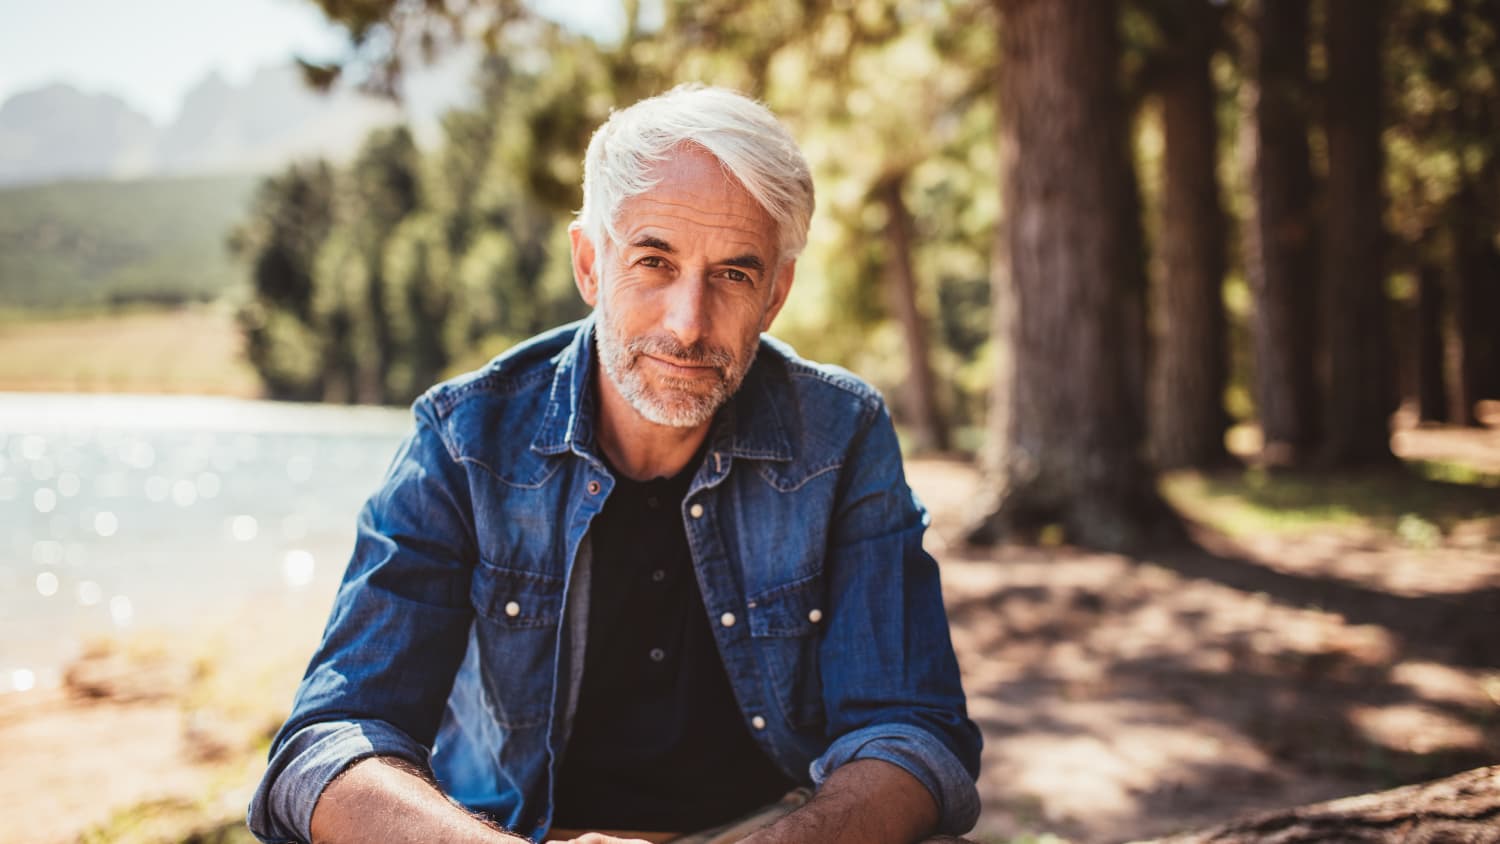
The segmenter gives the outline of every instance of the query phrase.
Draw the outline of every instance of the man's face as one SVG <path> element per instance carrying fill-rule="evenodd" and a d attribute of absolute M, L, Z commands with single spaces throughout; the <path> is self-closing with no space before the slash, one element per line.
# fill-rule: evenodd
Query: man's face
<path fill-rule="evenodd" d="M 608 382 L 600 387 L 615 390 L 640 416 L 657 425 L 697 428 L 734 394 L 754 359 L 761 331 L 766 330 L 783 303 L 792 278 L 793 261 L 778 266 L 776 225 L 772 219 L 708 152 L 687 146 L 659 166 L 660 181 L 652 190 L 623 202 L 616 218 L 618 241 L 608 241 L 599 250 L 580 232 L 574 231 L 574 273 L 585 300 L 597 309 L 599 355 Z"/>

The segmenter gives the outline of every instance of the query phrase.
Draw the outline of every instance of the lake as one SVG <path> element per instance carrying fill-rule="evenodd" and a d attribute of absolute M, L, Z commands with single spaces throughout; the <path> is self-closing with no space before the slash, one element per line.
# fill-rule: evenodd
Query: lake
<path fill-rule="evenodd" d="M 309 590 L 332 590 L 352 548 L 356 512 L 381 479 L 411 420 L 406 409 L 289 404 L 214 397 L 0 393 L 0 694 L 58 683 L 62 666 L 93 637 L 138 629 L 186 629 L 234 604 Z"/>

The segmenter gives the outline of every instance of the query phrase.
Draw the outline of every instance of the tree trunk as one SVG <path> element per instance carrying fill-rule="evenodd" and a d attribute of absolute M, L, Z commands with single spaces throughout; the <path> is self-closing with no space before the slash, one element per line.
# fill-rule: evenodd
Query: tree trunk
<path fill-rule="evenodd" d="M 1318 842 L 1346 842 L 1350 844 L 1396 844 L 1400 842 L 1463 842 L 1470 844 L 1493 844 L 1500 841 L 1500 765 L 1465 772 L 1442 780 L 1278 812 L 1258 814 L 1210 829 L 1161 839 L 1155 844 L 1311 844 Z"/>
<path fill-rule="evenodd" d="M 907 350 L 907 380 L 902 390 L 906 420 L 911 427 L 912 447 L 915 451 L 945 451 L 949 446 L 948 429 L 942 414 L 931 364 L 925 319 L 917 303 L 917 284 L 914 271 L 911 218 L 902 196 L 905 173 L 884 177 L 875 187 L 876 195 L 886 211 L 886 271 L 888 296 L 892 310 L 901 326 Z"/>
<path fill-rule="evenodd" d="M 1385 291 L 1381 129 L 1381 86 L 1370 82 L 1381 78 L 1382 0 L 1330 0 L 1327 10 L 1328 69 L 1326 126 L 1329 166 L 1326 190 L 1326 227 L 1324 235 L 1323 310 L 1328 372 L 1325 387 L 1322 460 L 1328 465 L 1344 467 L 1392 462 L 1389 421 L 1396 405 L 1390 319 Z"/>
<path fill-rule="evenodd" d="M 1424 262 L 1419 269 L 1418 310 L 1418 322 L 1416 336 L 1418 367 L 1417 378 L 1419 421 L 1445 423 L 1449 418 L 1449 401 L 1445 381 L 1444 300 L 1441 268 L 1433 264 Z"/>
<path fill-rule="evenodd" d="M 1307 67 L 1309 12 L 1305 0 L 1262 0 L 1256 18 L 1252 76 L 1245 89 L 1251 102 L 1252 143 L 1247 150 L 1252 161 L 1251 178 L 1256 206 L 1246 251 L 1246 266 L 1252 287 L 1254 304 L 1252 327 L 1255 368 L 1255 397 L 1265 443 L 1265 459 L 1274 464 L 1298 464 L 1311 457 L 1318 441 L 1317 420 L 1316 316 L 1313 186 L 1309 160 Z"/>
<path fill-rule="evenodd" d="M 1467 182 L 1458 193 L 1453 219 L 1455 318 L 1459 352 L 1454 423 L 1476 427 L 1481 424 L 1477 414 L 1477 401 L 1500 394 L 1500 338 L 1495 329 L 1500 311 L 1500 256 L 1492 242 L 1493 226 L 1475 185 Z"/>
<path fill-rule="evenodd" d="M 1226 320 L 1222 296 L 1226 226 L 1217 181 L 1218 131 L 1210 63 L 1216 38 L 1217 16 L 1205 0 L 1193 0 L 1180 8 L 1183 20 L 1157 92 L 1161 106 L 1165 147 L 1159 244 L 1162 273 L 1155 286 L 1154 339 L 1151 374 L 1150 451 L 1158 468 L 1211 467 L 1229 462 L 1224 439 L 1229 420 L 1223 404 L 1227 375 Z"/>
<path fill-rule="evenodd" d="M 995 273 L 997 325 L 1010 333 L 995 337 L 1000 368 L 987 469 L 994 499 L 969 539 L 981 542 L 1026 535 L 1048 524 L 1061 524 L 1069 541 L 1105 549 L 1130 550 L 1176 535 L 1177 521 L 1154 490 L 1154 478 L 1143 462 L 1144 322 L 1140 304 L 1141 264 L 1138 203 L 1127 154 L 1123 102 L 1117 87 L 1116 3 L 1093 0 L 1000 0 L 1001 26 L 1004 180 L 1009 270 Z"/>

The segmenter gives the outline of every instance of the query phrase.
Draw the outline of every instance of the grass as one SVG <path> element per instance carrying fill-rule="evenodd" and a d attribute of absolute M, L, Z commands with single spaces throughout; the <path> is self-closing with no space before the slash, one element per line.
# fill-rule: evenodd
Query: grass
<path fill-rule="evenodd" d="M 207 624 L 190 635 L 146 630 L 91 641 L 86 651 L 97 659 L 122 659 L 127 680 L 164 665 L 185 667 L 186 682 L 171 692 L 173 702 L 183 714 L 181 740 L 186 756 L 195 760 L 201 773 L 193 792 L 166 795 L 121 808 L 80 835 L 81 844 L 247 844 L 256 841 L 243 822 L 250 793 L 263 771 L 271 737 L 286 716 L 286 708 L 321 624 L 326 597 L 300 596 L 293 604 L 253 605 L 225 613 L 223 622 Z M 274 632 L 257 621 L 269 613 L 279 613 L 284 620 Z"/>
<path fill-rule="evenodd" d="M 1330 528 L 1367 528 L 1386 533 L 1408 545 L 1423 547 L 1437 544 L 1459 524 L 1476 520 L 1493 520 L 1500 530 L 1500 477 L 1460 464 L 1441 461 L 1416 461 L 1397 468 L 1379 471 L 1340 473 L 1289 473 L 1250 469 L 1207 474 L 1192 472 L 1171 473 L 1162 479 L 1161 490 L 1171 503 L 1190 518 L 1236 538 L 1260 534 L 1292 534 Z"/>
<path fill-rule="evenodd" d="M 11 311 L 0 314 L 0 391 L 48 391 L 211 394 L 250 397 L 260 395 L 260 381 L 243 358 L 241 333 L 227 305 L 203 304 L 166 309 L 154 308 L 85 311 L 63 316 Z"/>

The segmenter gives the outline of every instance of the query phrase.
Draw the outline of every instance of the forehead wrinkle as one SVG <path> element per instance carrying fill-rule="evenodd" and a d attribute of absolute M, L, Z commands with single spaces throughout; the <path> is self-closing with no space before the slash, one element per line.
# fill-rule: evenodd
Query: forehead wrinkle
<path fill-rule="evenodd" d="M 709 215 L 740 220 L 756 225 L 761 223 L 760 217 L 767 216 L 753 200 L 748 203 L 734 198 L 713 208 L 712 203 L 692 203 L 642 195 L 634 198 L 621 206 L 622 214 L 628 210 L 624 207 L 634 201 L 672 208 L 680 208 Z M 735 209 L 722 207 L 726 205 L 744 205 L 748 206 L 746 211 L 742 213 Z M 658 213 L 668 216 L 682 217 L 682 215 L 672 215 L 665 211 L 658 211 Z"/>
<path fill-rule="evenodd" d="M 684 249 L 684 242 L 706 237 L 723 239 L 727 244 L 737 247 L 740 253 L 761 253 L 774 249 L 771 236 L 741 226 L 726 224 L 705 224 L 679 215 L 659 213 L 642 215 L 648 219 L 638 219 L 623 228 L 621 242 L 633 247 L 648 238 L 668 244 L 673 251 Z M 673 230 L 673 226 L 663 223 L 663 218 L 670 220 L 685 220 L 695 226 L 702 226 L 712 231 L 696 235 Z"/>

